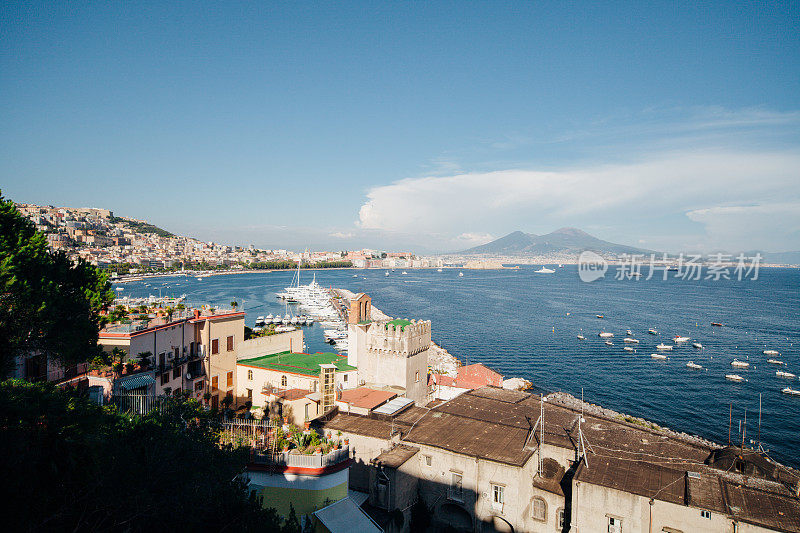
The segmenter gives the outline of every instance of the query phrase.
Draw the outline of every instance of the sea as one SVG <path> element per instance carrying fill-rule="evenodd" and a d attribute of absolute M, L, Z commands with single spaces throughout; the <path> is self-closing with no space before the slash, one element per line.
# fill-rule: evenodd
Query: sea
<path fill-rule="evenodd" d="M 465 364 L 482 363 L 509 377 L 527 378 L 538 391 L 563 391 L 596 404 L 723 444 L 729 442 L 762 447 L 773 459 L 800 468 L 800 397 L 781 393 L 784 387 L 800 389 L 799 379 L 775 376 L 778 369 L 800 375 L 800 268 L 761 268 L 756 279 L 685 279 L 659 274 L 624 280 L 615 279 L 613 265 L 604 279 L 589 283 L 580 281 L 577 265 L 551 266 L 555 273 L 537 273 L 538 266 L 521 265 L 518 269 L 490 270 L 330 270 L 302 271 L 302 284 L 315 277 L 318 284 L 370 294 L 374 305 L 392 317 L 432 320 L 433 340 Z M 153 295 L 186 296 L 187 303 L 228 307 L 234 299 L 246 313 L 246 324 L 252 326 L 258 315 L 301 313 L 275 296 L 293 281 L 293 270 L 203 277 L 161 277 L 115 285 L 119 295 L 138 297 Z M 307 351 L 334 351 L 324 341 L 321 326 L 304 327 Z M 692 338 L 667 354 L 666 361 L 650 358 L 660 341 L 669 344 L 676 335 Z M 627 329 L 640 341 L 632 353 L 623 350 Z M 613 332 L 613 346 L 607 346 L 597 333 Z M 750 363 L 748 369 L 730 366 L 734 359 Z M 725 374 L 738 374 L 747 381 L 735 382 L 726 379 Z M 770 356 L 785 362 L 782 367 L 766 363 Z M 704 367 L 695 371 L 685 365 L 691 361 Z M 780 351 L 780 356 L 763 355 L 767 349 Z M 693 348 L 691 342 L 701 342 L 703 349 Z M 650 327 L 658 331 L 658 336 L 647 333 Z"/>

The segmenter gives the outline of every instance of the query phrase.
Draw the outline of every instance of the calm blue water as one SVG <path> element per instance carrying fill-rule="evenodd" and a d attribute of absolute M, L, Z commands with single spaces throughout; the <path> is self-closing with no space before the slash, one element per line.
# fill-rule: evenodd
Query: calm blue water
<path fill-rule="evenodd" d="M 619 281 L 608 279 L 589 284 L 580 282 L 575 266 L 567 266 L 550 275 L 534 273 L 532 267 L 499 271 L 459 271 L 409 270 L 406 276 L 397 271 L 386 277 L 383 271 L 360 271 L 355 279 L 352 271 L 317 271 L 318 283 L 370 294 L 376 306 L 391 316 L 432 320 L 434 340 L 464 362 L 483 362 L 510 377 L 521 376 L 547 391 L 563 390 L 579 396 L 583 387 L 586 400 L 675 429 L 695 433 L 721 443 L 727 442 L 729 404 L 733 401 L 733 438 L 738 436 L 739 421 L 747 408 L 747 438 L 757 438 L 759 393 L 762 397 L 761 441 L 774 458 L 800 467 L 800 397 L 790 397 L 779 392 L 787 385 L 800 390 L 800 381 L 778 378 L 761 350 L 778 349 L 790 372 L 800 375 L 800 269 L 762 269 L 756 281 L 662 279 Z M 201 281 L 191 278 L 167 278 L 124 284 L 120 294 L 134 296 L 158 295 L 158 286 L 167 295 L 187 294 L 190 303 L 226 305 L 235 298 L 247 312 L 247 324 L 252 326 L 256 316 L 287 312 L 274 293 L 291 283 L 292 271 L 208 277 Z M 674 350 L 664 362 L 649 358 L 661 340 L 667 342 L 678 333 L 699 340 L 706 348 L 700 352 L 688 344 Z M 322 338 L 321 327 L 305 328 L 309 351 L 331 351 Z M 635 354 L 627 354 L 621 346 L 627 328 L 641 341 Z M 614 346 L 609 348 L 596 334 L 601 330 L 615 333 Z M 750 369 L 735 369 L 729 365 L 734 358 L 750 361 Z M 733 383 L 723 377 L 732 372 L 747 378 L 746 383 Z M 705 369 L 692 371 L 684 366 L 691 359 Z M 648 327 L 661 332 L 657 337 L 647 334 Z M 724 322 L 725 328 L 711 327 L 710 322 Z M 303 272 L 303 283 L 310 281 L 310 274 Z M 582 331 L 585 341 L 575 339 Z"/>

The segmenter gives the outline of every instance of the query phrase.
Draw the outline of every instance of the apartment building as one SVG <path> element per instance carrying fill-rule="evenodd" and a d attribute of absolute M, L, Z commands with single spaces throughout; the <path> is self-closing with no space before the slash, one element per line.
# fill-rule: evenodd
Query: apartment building
<path fill-rule="evenodd" d="M 138 361 L 140 354 L 149 353 L 150 365 L 136 373 L 123 376 L 115 385 L 117 390 L 144 392 L 152 395 L 175 394 L 181 391 L 189 391 L 197 399 L 204 399 L 206 393 L 210 393 L 209 404 L 217 408 L 225 395 L 233 398 L 236 388 L 236 373 L 237 347 L 244 339 L 244 321 L 245 313 L 234 310 L 193 309 L 182 312 L 176 312 L 171 316 L 162 315 L 150 320 L 110 325 L 100 331 L 98 344 L 106 351 L 111 352 L 115 347 L 123 350 L 131 361 Z"/>
<path fill-rule="evenodd" d="M 594 414 L 583 414 L 558 396 L 546 397 L 487 386 L 444 401 L 433 402 L 426 408 L 410 405 L 393 410 L 380 408 L 366 416 L 337 412 L 314 422 L 321 431 L 339 431 L 350 440 L 355 460 L 350 472 L 350 487 L 368 493 L 373 515 L 387 531 L 411 531 L 411 509 L 417 501 L 425 505 L 433 527 L 449 527 L 456 531 L 605 532 L 689 533 L 694 531 L 729 533 L 775 531 L 800 533 L 800 498 L 798 494 L 799 473 L 746 449 L 722 448 L 696 438 Z M 381 520 L 400 511 L 404 519 Z"/>

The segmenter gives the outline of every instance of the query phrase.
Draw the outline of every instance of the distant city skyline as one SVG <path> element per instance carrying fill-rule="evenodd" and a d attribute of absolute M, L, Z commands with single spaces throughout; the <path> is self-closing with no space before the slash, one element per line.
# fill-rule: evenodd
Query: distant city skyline
<path fill-rule="evenodd" d="M 0 184 L 4 196 L 19 202 L 75 207 L 102 207 L 200 240 L 291 249 L 406 249 L 423 253 L 462 250 L 518 230 L 541 234 L 572 225 L 608 241 L 657 250 L 800 251 L 800 18 L 797 3 L 739 6 L 580 4 L 570 9 L 526 3 L 497 5 L 438 2 L 421 5 L 304 5 L 208 6 L 189 12 L 176 5 L 138 6 L 96 4 L 39 6 L 9 1 L 0 6 L 3 31 L 0 52 Z"/>

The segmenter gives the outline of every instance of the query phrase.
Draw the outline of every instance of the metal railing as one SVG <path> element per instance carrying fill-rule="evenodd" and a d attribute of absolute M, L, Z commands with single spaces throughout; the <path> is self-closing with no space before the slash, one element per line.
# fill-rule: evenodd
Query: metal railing
<path fill-rule="evenodd" d="M 161 410 L 167 397 L 135 393 L 114 393 L 111 398 L 110 403 L 116 406 L 119 412 L 129 414 L 143 415 L 155 410 Z"/>
<path fill-rule="evenodd" d="M 341 449 L 332 450 L 326 454 L 314 454 L 310 455 L 290 452 L 283 452 L 272 454 L 254 454 L 254 462 L 289 467 L 312 468 L 322 468 L 341 463 L 349 458 L 349 446 L 344 445 Z"/>

